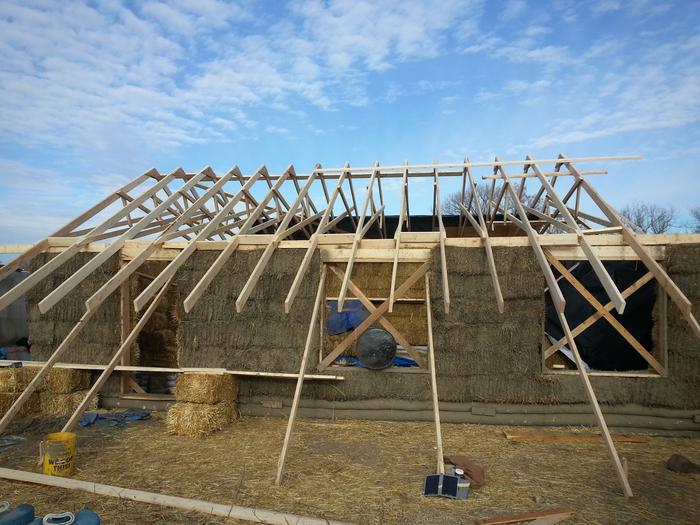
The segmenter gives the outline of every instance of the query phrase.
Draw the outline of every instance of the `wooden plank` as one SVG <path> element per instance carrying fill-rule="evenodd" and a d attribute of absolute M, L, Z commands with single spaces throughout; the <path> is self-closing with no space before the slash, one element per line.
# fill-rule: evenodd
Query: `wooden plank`
<path fill-rule="evenodd" d="M 269 372 L 255 371 L 233 370 L 214 368 L 202 368 L 196 369 L 184 368 L 151 367 L 143 366 L 116 366 L 114 371 L 131 373 L 135 372 L 152 373 L 192 373 L 197 370 L 203 373 L 218 373 L 221 369 L 227 374 L 240 376 L 285 379 L 296 379 L 299 375 L 295 373 Z M 107 365 L 63 363 L 55 363 L 53 368 L 58 368 L 82 370 L 93 370 L 100 371 L 105 369 Z M 26 367 L 33 367 L 40 368 L 44 366 L 45 362 L 39 361 L 24 361 L 0 360 L 0 366 L 8 366 L 19 363 Z M 345 379 L 343 376 L 327 374 L 306 374 L 304 379 L 341 381 Z"/>
<path fill-rule="evenodd" d="M 327 201 L 327 207 L 314 235 L 310 239 L 309 245 L 285 300 L 285 313 L 289 313 L 294 300 L 308 268 L 319 241 L 319 235 L 323 234 L 330 218 L 333 213 L 333 208 L 340 191 L 341 186 L 346 176 L 347 172 L 343 172 L 337 182 L 332 194 Z M 349 210 L 345 213 L 350 214 Z"/>
<path fill-rule="evenodd" d="M 665 368 L 654 356 L 650 354 L 638 340 L 608 311 L 604 307 L 563 265 L 562 263 L 546 252 L 547 259 L 559 272 L 591 305 L 594 309 L 602 315 L 611 325 L 645 360 L 649 365 L 661 375 L 665 375 Z"/>
<path fill-rule="evenodd" d="M 529 521 L 541 518 L 557 516 L 565 517 L 569 517 L 573 515 L 575 511 L 570 509 L 554 509 L 550 510 L 541 510 L 508 515 L 502 515 L 485 518 L 475 519 L 475 525 L 499 525 Z"/>
<path fill-rule="evenodd" d="M 486 252 L 487 260 L 498 309 L 500 313 L 504 313 L 505 309 L 505 304 L 495 264 L 491 242 L 488 233 L 488 229 L 485 222 L 485 218 L 478 198 L 475 198 L 474 200 L 480 226 L 482 243 Z M 466 172 L 469 182 L 472 196 L 477 195 L 477 188 L 470 169 L 466 167 Z M 471 214 L 468 207 L 466 211 L 468 218 L 472 219 Z"/>
<path fill-rule="evenodd" d="M 368 184 L 362 208 L 359 216 L 354 240 L 352 246 L 350 255 L 347 261 L 344 277 L 339 291 L 338 308 L 338 312 L 342 312 L 347 289 L 347 283 L 351 276 L 356 253 L 359 243 L 363 236 L 365 231 L 363 226 L 373 190 L 373 184 L 379 170 L 377 169 L 378 163 L 375 163 L 375 168 Z M 356 208 L 356 203 L 353 196 L 354 207 Z M 348 174 L 349 180 L 351 180 L 349 172 Z"/>
<path fill-rule="evenodd" d="M 522 204 L 518 199 L 503 169 L 499 168 L 502 176 L 514 203 L 523 226 L 545 278 L 546 282 L 550 289 L 549 292 L 555 307 L 558 312 L 563 312 L 565 307 L 565 300 L 557 284 L 543 251 L 539 241 L 539 237 L 536 232 L 532 229 Z"/>
<path fill-rule="evenodd" d="M 447 236 L 445 230 L 442 214 L 440 189 L 439 186 L 439 174 L 437 168 L 434 173 L 435 199 L 436 212 L 440 235 L 439 240 L 440 260 L 443 294 L 444 313 L 448 314 L 450 305 L 450 297 L 448 277 L 445 248 L 445 240 Z"/>
<path fill-rule="evenodd" d="M 437 387 L 435 358 L 435 354 L 432 331 L 432 317 L 430 297 L 429 273 L 425 273 L 426 312 L 427 318 L 428 348 L 428 354 L 433 408 L 436 437 L 437 471 L 438 474 L 445 474 L 442 438 L 439 410 L 439 401 Z"/>
<path fill-rule="evenodd" d="M 371 314 L 350 334 L 334 348 L 334 350 L 319 363 L 317 369 L 322 370 L 328 366 L 363 333 L 368 328 L 388 310 L 388 299 Z M 425 273 L 429 269 L 430 261 L 427 261 L 422 265 L 412 274 L 404 282 L 396 291 L 396 297 L 399 298 L 411 288 Z"/>
<path fill-rule="evenodd" d="M 125 281 L 120 284 L 120 342 L 123 343 L 127 338 L 131 330 L 131 302 L 130 304 L 131 289 L 130 282 Z M 128 393 L 130 374 L 122 374 L 121 381 L 121 394 Z M 121 361 L 121 365 L 131 365 L 131 357 L 130 352 L 125 352 L 122 357 Z M 120 266 L 123 268 L 125 264 L 124 261 L 120 261 Z"/>
<path fill-rule="evenodd" d="M 599 443 L 603 442 L 603 436 L 598 434 L 582 433 L 512 433 L 504 431 L 505 438 L 510 441 L 525 442 L 582 442 Z M 617 443 L 648 443 L 649 439 L 637 436 L 611 435 L 613 441 Z"/>
<path fill-rule="evenodd" d="M 82 415 L 87 408 L 92 399 L 97 395 L 111 375 L 124 354 L 130 351 L 131 346 L 135 343 L 138 336 L 165 294 L 172 280 L 172 277 L 158 293 L 134 327 L 115 353 L 109 363 L 89 390 L 64 426 L 62 432 L 72 432 L 78 424 Z M 197 179 L 192 178 L 190 182 Z"/>
<path fill-rule="evenodd" d="M 389 307 L 388 311 L 393 313 L 393 307 L 395 299 L 395 289 L 396 285 L 397 271 L 399 260 L 400 249 L 402 229 L 404 218 L 406 213 L 408 184 L 408 170 L 405 170 L 402 182 L 402 188 L 401 193 L 402 195 L 397 227 L 394 236 L 395 248 L 392 269 L 392 273 L 390 285 Z"/>
<path fill-rule="evenodd" d="M 628 480 L 621 463 L 616 449 L 614 445 L 608 428 L 592 387 L 583 362 L 578 351 L 576 344 L 563 311 L 559 311 L 558 315 L 561 325 L 567 338 L 569 348 L 572 353 L 588 398 L 599 427 L 610 458 L 612 462 L 624 495 L 626 497 L 632 497 L 633 493 Z"/>
<path fill-rule="evenodd" d="M 111 497 L 128 501 L 134 501 L 197 512 L 232 519 L 272 525 L 349 525 L 333 520 L 306 517 L 263 509 L 216 503 L 161 494 L 80 480 L 73 478 L 66 478 L 4 468 L 0 468 L 0 478 L 19 482 L 30 483 L 86 492 L 92 494 Z"/>
<path fill-rule="evenodd" d="M 572 334 L 575 338 L 577 336 L 595 323 L 599 319 L 603 317 L 603 313 L 601 311 L 597 311 L 594 313 L 572 330 Z M 653 279 L 653 274 L 648 272 L 629 287 L 622 293 L 623 297 L 627 298 L 647 283 Z M 545 350 L 544 355 L 545 360 L 566 344 L 566 336 L 565 336 Z M 606 311 L 611 311 L 614 307 L 613 303 L 609 302 L 602 308 Z M 623 374 L 628 375 L 628 373 Z"/>
<path fill-rule="evenodd" d="M 295 421 L 304 380 L 304 375 L 311 346 L 315 326 L 323 300 L 325 286 L 326 272 L 326 267 L 324 266 L 321 271 L 318 287 L 304 348 L 294 395 L 291 407 L 283 445 L 278 463 L 277 472 L 275 482 L 277 486 L 281 484 L 286 457 L 288 450 Z"/>
<path fill-rule="evenodd" d="M 582 249 L 586 255 L 591 266 L 606 292 L 620 314 L 623 313 L 626 303 L 619 290 L 599 259 L 592 250 L 586 238 L 579 232 L 576 221 L 554 190 L 552 186 L 542 173 L 537 164 L 530 165 L 537 175 L 542 185 L 546 190 L 551 200 L 568 225 L 578 233 L 578 242 Z M 531 160 L 533 158 L 528 154 L 527 159 Z"/>

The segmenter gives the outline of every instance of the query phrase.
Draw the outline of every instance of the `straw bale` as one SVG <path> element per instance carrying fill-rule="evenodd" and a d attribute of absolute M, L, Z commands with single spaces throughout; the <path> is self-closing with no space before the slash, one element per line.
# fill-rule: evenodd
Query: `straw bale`
<path fill-rule="evenodd" d="M 671 244 L 666 247 L 666 258 L 665 263 L 667 270 L 670 274 L 691 274 L 700 272 L 700 244 Z"/>
<path fill-rule="evenodd" d="M 56 394 L 68 394 L 74 392 L 88 389 L 90 386 L 91 376 L 91 372 L 86 370 L 77 370 L 65 368 L 52 368 L 47 376 L 45 380 L 45 386 L 47 391 Z"/>
<path fill-rule="evenodd" d="M 169 433 L 179 435 L 200 437 L 222 430 L 227 427 L 237 418 L 236 405 L 232 402 L 226 402 L 211 404 L 177 402 L 169 408 L 166 419 L 166 425 Z"/>
<path fill-rule="evenodd" d="M 33 358 L 39 360 L 46 360 L 75 325 L 85 311 L 84 302 L 118 270 L 118 256 L 112 257 L 97 269 L 61 300 L 59 304 L 43 315 L 38 311 L 38 303 L 93 257 L 93 253 L 78 253 L 27 293 L 28 319 Z M 107 362 L 118 346 L 120 338 L 119 321 L 119 292 L 108 297 L 83 329 L 66 353 L 61 361 L 74 362 Z M 35 270 L 51 259 L 55 254 L 41 254 L 32 261 L 32 270 Z"/>
<path fill-rule="evenodd" d="M 229 374 L 214 374 L 184 373 L 179 375 L 176 386 L 175 394 L 177 402 L 200 403 L 212 404 L 224 402 L 231 402 L 236 399 L 238 392 L 239 381 L 237 377 Z"/>
<path fill-rule="evenodd" d="M 368 298 L 389 298 L 390 292 L 393 263 L 355 263 L 353 266 L 351 280 Z M 422 265 L 418 263 L 400 263 L 397 267 L 396 287 L 398 287 L 414 272 Z M 326 297 L 338 297 L 342 282 L 334 273 L 329 272 L 327 281 L 326 292 Z M 402 297 L 407 298 L 421 299 L 425 296 L 423 279 L 419 279 Z M 338 269 L 344 274 L 345 270 L 345 264 L 337 264 Z M 347 298 L 354 297 L 348 289 Z"/>
<path fill-rule="evenodd" d="M 40 410 L 40 393 L 33 393 L 18 412 L 18 416 L 23 417 L 29 415 L 38 413 Z M 4 393 L 0 393 L 0 416 L 5 414 L 19 397 L 21 393 Z"/>
<path fill-rule="evenodd" d="M 0 392 L 7 393 L 21 393 L 33 379 L 39 369 L 32 367 L 22 367 L 20 368 L 6 368 L 0 369 Z"/>
<path fill-rule="evenodd" d="M 45 391 L 40 394 L 41 402 L 41 411 L 44 416 L 63 416 L 70 415 L 76 410 L 87 394 L 88 390 L 62 394 L 58 394 Z M 96 410 L 98 405 L 98 396 L 95 396 L 90 402 L 86 410 Z"/>

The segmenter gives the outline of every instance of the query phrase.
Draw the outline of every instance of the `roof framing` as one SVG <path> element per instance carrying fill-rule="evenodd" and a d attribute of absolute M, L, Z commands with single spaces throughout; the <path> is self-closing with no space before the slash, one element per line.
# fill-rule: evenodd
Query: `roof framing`
<path fill-rule="evenodd" d="M 640 260 L 682 313 L 698 338 L 700 327 L 688 299 L 660 265 L 654 239 L 638 235 L 596 191 L 587 176 L 606 174 L 606 170 L 578 170 L 576 163 L 633 160 L 639 157 L 567 157 L 561 153 L 556 159 L 501 160 L 447 164 L 391 165 L 387 166 L 324 168 L 318 163 L 309 174 L 297 174 L 292 164 L 276 176 L 264 165 L 248 176 L 235 166 L 221 177 L 208 167 L 194 174 L 179 168 L 166 176 L 151 168 L 43 240 L 31 246 L 0 270 L 0 281 L 43 252 L 59 252 L 0 298 L 0 311 L 10 305 L 82 250 L 98 253 L 39 302 L 40 312 L 46 313 L 111 257 L 118 254 L 128 262 L 87 300 L 84 314 L 0 421 L 0 433 L 4 430 L 104 301 L 149 259 L 168 260 L 168 264 L 132 302 L 137 312 L 150 305 L 122 345 L 64 428 L 72 428 L 91 398 L 99 391 L 183 264 L 198 249 L 220 250 L 218 257 L 183 302 L 186 312 L 192 309 L 237 249 L 262 249 L 262 253 L 235 302 L 235 310 L 241 313 L 274 253 L 280 247 L 302 247 L 307 249 L 285 300 L 285 310 L 289 312 L 314 255 L 320 249 L 323 263 L 345 263 L 344 272 L 334 265 L 327 266 L 341 282 L 337 306 L 341 312 L 348 291 L 368 306 L 370 317 L 318 364 L 323 370 L 373 322 L 379 321 L 392 332 L 393 328 L 383 316 L 414 283 L 424 278 L 428 290 L 431 250 L 438 250 L 445 313 L 449 313 L 450 297 L 446 251 L 449 246 L 483 246 L 499 312 L 505 309 L 493 252 L 493 246 L 531 245 L 566 336 L 546 351 L 551 353 L 565 343 L 570 348 L 625 496 L 633 494 L 574 341 L 580 326 L 571 331 L 564 313 L 566 303 L 552 268 L 569 281 L 572 277 L 559 261 L 576 257 L 589 261 L 610 299 L 606 307 L 595 301 L 596 315 L 610 320 L 612 307 L 622 314 L 628 297 L 637 287 L 620 292 L 603 265 L 613 247 L 617 259 L 629 257 Z M 352 282 L 353 265 L 360 261 L 381 261 L 393 264 L 389 298 L 376 308 Z M 422 177 L 433 181 L 432 232 L 413 231 L 409 203 L 409 179 Z M 445 227 L 440 190 L 441 178 L 461 177 L 461 196 L 456 236 Z M 387 193 L 382 187 L 382 179 L 400 178 L 398 222 L 391 239 L 387 239 Z M 297 385 L 297 398 L 328 270 L 324 264 Z M 485 210 L 479 201 L 474 173 L 480 167 L 491 171 L 481 179 L 491 182 Z M 422 264 L 397 288 L 397 268 L 402 260 Z M 430 363 L 438 440 L 441 447 L 434 360 L 431 336 Z M 603 217 L 581 211 L 581 196 L 587 195 Z M 320 184 L 326 207 L 313 203 L 312 189 Z M 503 237 L 497 228 L 521 229 L 523 237 Z M 360 209 L 354 182 L 367 180 Z M 573 182 L 561 198 L 554 188 L 558 180 Z M 642 348 L 637 348 L 654 369 L 664 368 Z M 539 185 L 527 203 L 526 184 Z M 279 479 L 291 429 L 290 423 L 278 474 Z M 473 237 L 464 238 L 467 227 L 473 228 Z M 344 210 L 335 212 L 339 196 Z M 522 168 L 521 173 L 510 173 L 511 167 Z M 550 171 L 541 169 L 543 164 L 554 165 Z"/>

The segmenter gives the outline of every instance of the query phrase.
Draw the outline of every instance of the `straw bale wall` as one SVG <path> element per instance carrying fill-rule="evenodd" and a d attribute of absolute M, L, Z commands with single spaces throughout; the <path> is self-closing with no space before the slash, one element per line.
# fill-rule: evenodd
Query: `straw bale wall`
<path fill-rule="evenodd" d="M 96 254 L 90 253 L 79 253 L 39 283 L 27 294 L 28 318 L 32 360 L 47 360 L 85 312 L 85 301 L 101 286 L 118 271 L 118 257 L 114 256 L 105 262 L 84 280 L 47 313 L 41 314 L 37 306 L 39 302 L 92 258 Z M 119 291 L 110 296 L 99 308 L 61 358 L 61 362 L 106 364 L 119 347 L 120 341 L 120 318 Z M 45 263 L 55 254 L 41 254 L 32 261 L 32 272 Z"/>
<path fill-rule="evenodd" d="M 495 248 L 494 255 L 506 303 L 506 313 L 498 313 L 483 248 L 447 248 L 451 307 L 449 316 L 444 314 L 438 251 L 434 253 L 431 271 L 431 298 L 440 400 L 458 403 L 478 402 L 512 404 L 581 404 L 588 403 L 579 377 L 542 373 L 541 353 L 544 279 L 530 248 Z M 176 319 L 177 364 L 182 367 L 222 367 L 235 370 L 297 372 L 318 284 L 320 261 L 316 255 L 298 293 L 292 312 L 285 315 L 283 303 L 305 251 L 301 249 L 276 249 L 242 313 L 235 313 L 235 301 L 263 251 L 236 251 L 192 311 L 186 315 L 181 303 L 216 258 L 219 252 L 197 251 L 177 273 L 175 284 L 179 298 L 176 308 L 166 314 Z M 677 409 L 700 408 L 700 344 L 670 300 L 668 310 L 668 378 L 592 377 L 592 383 L 601 403 L 614 405 L 632 404 Z M 116 259 L 111 259 L 45 316 L 39 315 L 36 303 L 91 256 L 80 254 L 29 294 L 29 317 L 34 359 L 46 359 L 82 314 L 84 300 L 117 269 Z M 303 398 L 331 401 L 353 401 L 379 399 L 430 400 L 430 388 L 428 375 L 345 369 L 332 371 L 345 376 L 345 381 L 308 381 L 303 390 Z M 105 363 L 119 345 L 119 313 L 118 294 L 114 294 L 93 318 L 62 361 Z M 665 264 L 672 278 L 697 306 L 700 302 L 700 245 L 669 245 Z M 293 394 L 294 382 L 244 377 L 240 383 L 240 398 L 289 398 Z M 315 332 L 307 372 L 315 372 L 320 342 Z M 367 295 L 384 296 L 380 284 Z M 162 329 L 172 329 L 171 321 L 163 317 Z M 391 279 L 379 271 L 377 280 Z M 328 283 L 336 280 L 329 272 Z"/>

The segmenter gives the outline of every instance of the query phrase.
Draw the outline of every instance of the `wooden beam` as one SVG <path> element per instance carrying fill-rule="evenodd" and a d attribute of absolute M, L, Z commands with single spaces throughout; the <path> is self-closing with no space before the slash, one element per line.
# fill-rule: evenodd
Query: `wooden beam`
<path fill-rule="evenodd" d="M 536 520 L 541 518 L 554 517 L 569 517 L 574 514 L 574 510 L 564 509 L 554 509 L 550 510 L 541 510 L 508 515 L 503 515 L 486 518 L 477 519 L 475 522 L 476 525 L 502 525 L 530 521 L 530 525 L 532 525 L 532 520 Z"/>
<path fill-rule="evenodd" d="M 435 354 L 432 331 L 432 317 L 430 295 L 429 273 L 425 273 L 426 312 L 427 318 L 428 346 L 428 351 L 429 365 L 431 380 L 431 388 L 433 407 L 435 430 L 436 434 L 437 474 L 445 474 L 441 427 L 439 411 L 439 401 L 437 387 L 436 373 Z"/>
<path fill-rule="evenodd" d="M 625 497 L 632 497 L 633 493 L 628 480 L 621 463 L 606 423 L 591 384 L 583 362 L 580 356 L 574 339 L 563 311 L 557 312 L 560 322 L 568 341 L 569 348 L 572 353 L 588 398 L 602 435 L 610 458 L 613 464 Z"/>
<path fill-rule="evenodd" d="M 507 189 L 510 193 L 518 214 L 522 223 L 522 228 L 526 233 L 549 288 L 549 292 L 556 310 L 563 313 L 566 303 L 562 294 L 557 284 L 551 269 L 547 261 L 539 241 L 537 233 L 532 229 L 523 206 L 517 197 L 502 167 L 498 167 L 500 172 L 506 185 Z"/>
<path fill-rule="evenodd" d="M 393 313 L 393 306 L 395 299 L 395 290 L 399 257 L 403 221 L 406 213 L 407 200 L 408 170 L 405 170 L 402 182 L 402 187 L 401 194 L 402 194 L 400 210 L 397 227 L 394 234 L 395 250 L 392 268 L 392 273 L 390 286 L 389 307 L 388 311 Z"/>
<path fill-rule="evenodd" d="M 436 212 L 440 234 L 439 239 L 440 260 L 443 294 L 444 313 L 448 314 L 450 305 L 450 297 L 447 266 L 446 259 L 445 240 L 447 237 L 442 217 L 441 198 L 439 184 L 439 174 L 437 169 L 435 169 L 434 176 L 435 194 Z"/>
<path fill-rule="evenodd" d="M 622 314 L 626 304 L 619 290 L 600 260 L 593 251 L 587 240 L 581 233 L 578 228 L 576 220 L 570 213 L 565 205 L 558 196 L 549 182 L 536 164 L 531 164 L 532 168 L 537 175 L 542 185 L 546 190 L 550 198 L 559 212 L 564 218 L 567 224 L 577 233 L 579 244 L 586 255 L 591 266 L 606 292 L 617 309 L 618 313 Z M 532 161 L 532 157 L 528 154 L 527 159 Z"/>
<path fill-rule="evenodd" d="M 475 196 L 474 200 L 480 227 L 477 231 L 480 231 L 480 237 L 485 250 L 491 278 L 499 313 L 504 313 L 505 309 L 505 304 L 495 264 L 491 242 L 488 233 L 488 229 L 485 221 L 485 217 L 478 197 L 476 194 L 477 188 L 470 169 L 466 168 L 467 177 L 470 185 L 471 195 Z M 475 224 L 468 208 L 466 210 L 463 208 L 471 222 Z"/>
<path fill-rule="evenodd" d="M 378 167 L 378 163 L 375 163 L 375 168 L 368 184 L 361 212 L 359 216 L 355 235 L 352 246 L 351 253 L 346 265 L 345 274 L 339 293 L 338 304 L 338 312 L 342 312 L 348 283 L 351 276 L 354 262 L 354 255 L 364 234 L 363 226 L 368 207 L 372 194 L 374 181 L 379 171 Z M 350 181 L 350 172 L 348 176 Z M 353 203 L 356 204 L 353 198 Z"/>
<path fill-rule="evenodd" d="M 165 373 L 169 374 L 178 373 L 192 373 L 197 372 L 207 374 L 223 373 L 237 376 L 282 379 L 297 379 L 299 374 L 293 373 L 271 372 L 240 370 L 233 370 L 218 368 L 180 368 L 137 366 L 122 366 L 115 366 L 114 372 L 136 373 L 140 372 L 147 373 Z M 105 369 L 107 365 L 87 364 L 63 363 L 54 363 L 54 368 L 101 371 Z M 42 368 L 46 362 L 38 361 L 30 361 L 0 360 L 0 366 L 9 366 L 17 363 L 21 363 L 23 367 Z M 345 380 L 344 376 L 329 374 L 305 374 L 305 379 L 310 380 Z"/>
<path fill-rule="evenodd" d="M 512 433 L 504 431 L 505 438 L 510 441 L 521 442 L 580 442 L 599 443 L 603 442 L 603 438 L 600 434 L 568 433 Z M 612 438 L 615 443 L 632 443 L 637 444 L 650 442 L 647 438 L 636 436 L 613 435 Z"/>
<path fill-rule="evenodd" d="M 317 292 L 307 334 L 305 345 L 303 352 L 297 381 L 291 407 L 284 440 L 278 464 L 277 472 L 275 482 L 277 486 L 281 484 L 286 457 L 288 450 L 295 421 L 304 380 L 304 375 L 306 368 L 315 326 L 323 300 L 324 294 L 326 274 L 326 267 L 324 266 L 321 271 L 319 281 Z"/>
<path fill-rule="evenodd" d="M 62 489 L 77 490 L 93 494 L 131 501 L 137 501 L 150 504 L 196 512 L 232 519 L 272 525 L 349 525 L 334 520 L 306 517 L 262 509 L 215 503 L 155 493 L 80 480 L 73 478 L 66 478 L 4 468 L 0 468 L 0 478 L 15 481 L 57 487 Z"/>

